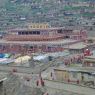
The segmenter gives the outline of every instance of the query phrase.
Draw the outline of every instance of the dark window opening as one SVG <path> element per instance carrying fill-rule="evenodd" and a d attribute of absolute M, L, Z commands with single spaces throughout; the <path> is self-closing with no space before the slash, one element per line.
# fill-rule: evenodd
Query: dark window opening
<path fill-rule="evenodd" d="M 29 32 L 30 35 L 34 33 L 30 32 Z"/>
<path fill-rule="evenodd" d="M 48 47 L 48 49 L 51 49 L 51 47 Z"/>
<path fill-rule="evenodd" d="M 28 35 L 28 32 L 25 32 L 26 35 Z"/>
<path fill-rule="evenodd" d="M 22 35 L 26 34 L 24 33 L 26 32 L 21 32 Z"/>
<path fill-rule="evenodd" d="M 18 35 L 21 35 L 23 33 L 19 32 L 18 31 Z"/>
<path fill-rule="evenodd" d="M 32 34 L 36 35 L 34 34 L 39 35 L 40 33 L 40 31 L 22 31 L 18 32 L 18 35 L 34 35 Z"/>
<path fill-rule="evenodd" d="M 34 34 L 40 34 L 40 31 L 31 31 L 33 35 Z"/>
<path fill-rule="evenodd" d="M 57 31 L 59 33 L 63 33 L 62 29 L 61 29 Z"/>
<path fill-rule="evenodd" d="M 33 34 L 36 34 L 36 31 L 33 31 Z"/>
<path fill-rule="evenodd" d="M 93 41 L 94 40 L 90 39 L 89 38 L 88 43 L 93 43 Z"/>
<path fill-rule="evenodd" d="M 70 38 L 70 36 L 66 36 L 63 38 Z"/>
<path fill-rule="evenodd" d="M 31 49 L 33 49 L 33 46 L 30 46 Z"/>
<path fill-rule="evenodd" d="M 40 34 L 40 31 L 37 31 L 37 34 Z"/>

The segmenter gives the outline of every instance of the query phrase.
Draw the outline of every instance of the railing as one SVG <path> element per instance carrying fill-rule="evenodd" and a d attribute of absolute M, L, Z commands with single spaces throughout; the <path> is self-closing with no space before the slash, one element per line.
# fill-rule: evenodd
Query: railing
<path fill-rule="evenodd" d="M 63 39 L 64 36 L 62 35 L 58 35 L 54 36 L 56 35 L 51 36 L 47 36 L 35 35 L 8 35 L 4 38 L 7 40 L 12 41 L 53 41 L 54 40 Z"/>

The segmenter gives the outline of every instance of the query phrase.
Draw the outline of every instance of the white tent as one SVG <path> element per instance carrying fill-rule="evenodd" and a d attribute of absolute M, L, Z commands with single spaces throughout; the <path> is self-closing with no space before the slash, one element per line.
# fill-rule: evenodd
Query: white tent
<path fill-rule="evenodd" d="M 14 62 L 14 59 L 6 58 L 0 58 L 0 64 L 8 64 Z"/>
<path fill-rule="evenodd" d="M 23 63 L 28 62 L 31 58 L 32 57 L 25 55 L 27 56 L 22 56 L 17 58 L 16 60 L 15 58 L 15 63 Z"/>
<path fill-rule="evenodd" d="M 46 59 L 48 57 L 45 55 L 37 55 L 39 56 L 34 56 L 33 58 L 34 60 L 38 60 L 38 61 Z"/>

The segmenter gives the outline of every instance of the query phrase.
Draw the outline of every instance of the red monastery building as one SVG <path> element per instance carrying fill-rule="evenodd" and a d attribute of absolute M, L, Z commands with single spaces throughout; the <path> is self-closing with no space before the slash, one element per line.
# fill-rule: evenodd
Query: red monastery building
<path fill-rule="evenodd" d="M 52 52 L 63 51 L 64 49 L 64 45 L 67 45 L 75 43 L 80 42 L 80 40 L 84 40 L 87 36 L 85 31 L 83 30 L 77 32 L 79 33 L 74 33 L 76 32 L 72 30 L 74 29 L 66 29 L 63 27 L 57 27 L 53 28 L 51 27 L 47 24 L 31 23 L 33 24 L 29 24 L 27 28 L 19 29 L 14 29 L 10 30 L 6 36 L 4 36 L 3 40 L 0 41 L 0 53 L 3 52 L 8 52 L 17 53 L 24 52 L 22 53 L 37 52 Z"/>
<path fill-rule="evenodd" d="M 63 32 L 63 28 L 52 28 L 48 26 L 50 25 L 46 24 L 33 24 L 29 25 L 29 27 L 25 29 L 17 29 L 9 31 L 9 34 L 4 38 L 7 40 L 12 41 L 10 40 L 15 41 L 51 41 L 61 39 L 63 39 L 64 35 Z"/>

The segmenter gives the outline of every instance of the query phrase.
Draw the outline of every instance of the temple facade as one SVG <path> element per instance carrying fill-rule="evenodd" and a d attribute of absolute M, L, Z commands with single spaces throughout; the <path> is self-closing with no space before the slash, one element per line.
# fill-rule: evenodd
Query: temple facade
<path fill-rule="evenodd" d="M 20 29 L 12 29 L 8 31 L 7 35 L 4 36 L 3 41 L 0 41 L 0 53 L 5 52 L 5 53 L 7 52 L 18 53 L 23 52 L 21 53 L 38 52 L 54 52 L 63 51 L 64 49 L 64 45 L 74 44 L 75 43 L 80 42 L 80 40 L 82 40 L 86 39 L 87 36 L 85 31 L 83 30 L 74 31 L 73 29 L 67 29 L 63 27 L 51 27 L 47 24 L 33 23 L 28 25 L 27 26 L 27 27 Z"/>
<path fill-rule="evenodd" d="M 50 41 L 54 40 L 63 39 L 64 35 L 63 31 L 63 27 L 61 28 L 52 28 L 48 26 L 50 25 L 46 24 L 31 24 L 25 29 L 18 29 L 10 30 L 9 33 L 5 38 L 7 40 L 12 41 L 10 40 L 15 41 Z"/>

